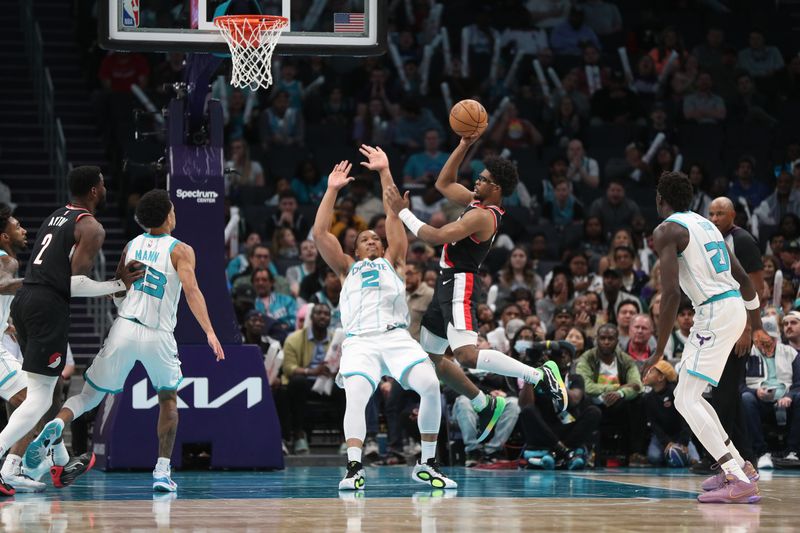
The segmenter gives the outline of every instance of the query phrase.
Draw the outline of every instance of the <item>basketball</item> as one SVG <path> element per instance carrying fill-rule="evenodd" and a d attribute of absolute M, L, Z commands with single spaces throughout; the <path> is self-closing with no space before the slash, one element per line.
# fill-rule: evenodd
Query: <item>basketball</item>
<path fill-rule="evenodd" d="M 669 445 L 665 448 L 664 454 L 665 460 L 668 466 L 675 468 L 681 468 L 687 466 L 689 461 L 688 455 L 679 446 Z"/>
<path fill-rule="evenodd" d="M 466 99 L 458 102 L 450 109 L 449 122 L 452 129 L 455 133 L 461 137 L 470 137 L 476 135 L 481 135 L 488 125 L 488 115 L 482 104 L 475 100 L 470 99 Z"/>

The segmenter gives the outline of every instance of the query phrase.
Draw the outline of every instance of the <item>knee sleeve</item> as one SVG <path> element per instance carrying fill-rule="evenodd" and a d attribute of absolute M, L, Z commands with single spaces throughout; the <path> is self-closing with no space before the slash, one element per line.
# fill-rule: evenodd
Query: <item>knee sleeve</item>
<path fill-rule="evenodd" d="M 106 393 L 100 391 L 92 387 L 88 382 L 84 384 L 81 393 L 68 399 L 65 403 L 63 407 L 68 409 L 73 412 L 73 417 L 76 418 L 98 406 L 104 397 Z"/>
<path fill-rule="evenodd" d="M 366 378 L 360 375 L 354 375 L 349 377 L 344 378 L 344 386 L 346 398 L 346 405 L 343 428 L 346 439 L 359 439 L 363 442 L 366 436 L 366 417 L 365 413 L 366 407 L 373 392 L 372 385 Z"/>
<path fill-rule="evenodd" d="M 406 381 L 410 388 L 420 395 L 420 404 L 418 418 L 418 426 L 421 434 L 438 434 L 441 421 L 441 397 L 439 383 L 436 374 L 431 365 L 423 364 L 417 364 L 408 373 Z"/>

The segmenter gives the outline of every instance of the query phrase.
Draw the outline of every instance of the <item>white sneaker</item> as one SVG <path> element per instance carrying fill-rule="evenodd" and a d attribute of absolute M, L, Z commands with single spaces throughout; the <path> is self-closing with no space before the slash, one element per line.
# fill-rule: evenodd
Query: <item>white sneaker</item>
<path fill-rule="evenodd" d="M 435 489 L 444 489 L 457 488 L 457 483 L 442 473 L 437 462 L 433 459 L 429 459 L 426 463 L 417 462 L 412 473 L 412 479 L 420 483 L 424 483 L 429 485 Z"/>
<path fill-rule="evenodd" d="M 787 454 L 784 458 L 785 461 L 800 461 L 800 458 L 798 458 L 798 454 L 796 452 L 792 451 Z"/>
<path fill-rule="evenodd" d="M 9 475 L 3 475 L 3 480 L 14 488 L 18 493 L 34 493 L 43 492 L 46 487 L 45 483 L 37 481 L 26 475 L 21 473 L 18 466 L 17 471 Z"/>
<path fill-rule="evenodd" d="M 340 482 L 338 486 L 338 490 L 352 490 L 352 491 L 365 489 L 365 471 L 361 463 L 357 461 L 350 461 L 347 465 L 347 471 L 345 477 Z"/>
<path fill-rule="evenodd" d="M 36 468 L 32 469 L 28 469 L 23 466 L 21 471 L 23 475 L 27 476 L 35 481 L 40 481 L 47 474 L 49 478 L 50 469 L 54 466 L 52 459 L 52 453 L 48 455 L 47 459 L 41 462 Z"/>
<path fill-rule="evenodd" d="M 364 442 L 363 455 L 366 457 L 371 458 L 375 458 L 379 456 L 379 448 L 378 444 L 375 439 L 369 438 Z"/>
<path fill-rule="evenodd" d="M 177 485 L 171 478 L 171 469 L 165 470 L 155 469 L 153 472 L 153 486 L 152 484 L 153 491 L 160 492 L 177 492 Z"/>
<path fill-rule="evenodd" d="M 772 454 L 768 452 L 760 456 L 757 462 L 757 467 L 759 470 L 764 469 L 773 469 L 774 467 L 771 455 Z"/>

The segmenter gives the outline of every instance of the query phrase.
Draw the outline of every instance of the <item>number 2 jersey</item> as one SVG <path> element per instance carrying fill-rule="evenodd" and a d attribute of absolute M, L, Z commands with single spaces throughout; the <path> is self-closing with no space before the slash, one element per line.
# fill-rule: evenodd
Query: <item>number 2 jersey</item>
<path fill-rule="evenodd" d="M 396 273 L 394 269 L 385 258 L 380 257 L 373 260 L 365 259 L 354 262 L 343 283 L 339 304 L 343 329 L 348 336 L 354 336 L 404 327 L 409 324 L 409 313 L 406 300 L 405 283 Z"/>
<path fill-rule="evenodd" d="M 740 286 L 732 274 L 729 254 L 722 234 L 712 222 L 694 212 L 678 212 L 669 216 L 665 221 L 682 225 L 689 233 L 689 241 L 686 247 L 678 256 L 680 286 L 696 307 L 717 299 L 721 296 L 731 296 L 731 292 L 738 292 Z"/>
<path fill-rule="evenodd" d="M 178 274 L 171 260 L 171 252 L 181 242 L 168 234 L 154 235 L 144 233 L 129 242 L 124 263 L 136 260 L 145 266 L 145 275 L 133 284 L 118 309 L 119 316 L 139 323 L 147 327 L 170 332 L 174 331 L 177 319 L 177 309 L 182 287 Z"/>

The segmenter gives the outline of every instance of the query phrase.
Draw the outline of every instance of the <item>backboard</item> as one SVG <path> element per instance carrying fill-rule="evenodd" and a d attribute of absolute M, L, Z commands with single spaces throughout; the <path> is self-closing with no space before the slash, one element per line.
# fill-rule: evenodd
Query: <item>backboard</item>
<path fill-rule="evenodd" d="M 386 0 L 230 0 L 189 0 L 177 1 L 151 0 L 102 0 L 98 2 L 99 38 L 100 46 L 108 50 L 160 52 L 178 51 L 193 52 L 228 52 L 228 47 L 213 24 L 214 14 L 252 14 L 279 15 L 289 18 L 289 26 L 280 37 L 276 53 L 283 55 L 370 56 L 384 54 L 386 41 Z"/>

